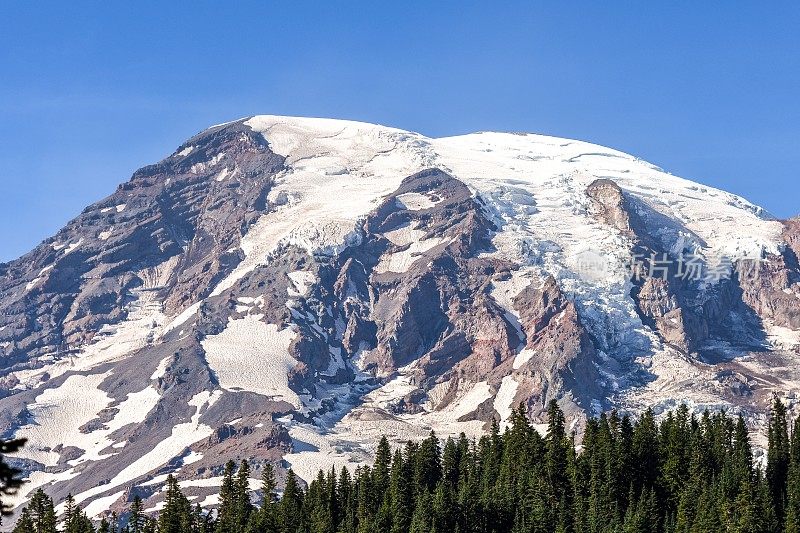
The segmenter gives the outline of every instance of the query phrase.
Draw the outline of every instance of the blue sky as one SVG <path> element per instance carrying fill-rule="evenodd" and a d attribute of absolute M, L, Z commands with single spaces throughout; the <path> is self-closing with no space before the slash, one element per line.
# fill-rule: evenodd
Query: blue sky
<path fill-rule="evenodd" d="M 335 117 L 381 123 L 438 136 L 481 130 L 529 131 L 593 141 L 635 154 L 681 176 L 736 192 L 782 217 L 800 213 L 797 182 L 800 165 L 800 8 L 799 2 L 504 2 L 305 2 L 0 2 L 0 262 L 20 255 L 57 230 L 84 207 L 110 193 L 137 168 L 164 157 L 188 137 L 214 123 L 258 113 Z"/>

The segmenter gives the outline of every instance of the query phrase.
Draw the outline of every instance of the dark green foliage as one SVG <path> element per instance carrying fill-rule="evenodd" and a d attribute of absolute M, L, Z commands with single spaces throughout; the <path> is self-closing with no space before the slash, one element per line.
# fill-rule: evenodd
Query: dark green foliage
<path fill-rule="evenodd" d="M 790 445 L 785 407 L 776 395 L 773 401 L 772 414 L 768 428 L 768 450 L 766 472 L 766 477 L 774 508 L 779 520 L 783 518 L 787 501 L 786 493 L 790 454 Z"/>
<path fill-rule="evenodd" d="M 52 499 L 45 494 L 42 489 L 38 489 L 34 493 L 30 500 L 26 509 L 28 513 L 34 531 L 38 533 L 55 533 L 57 530 L 57 520 Z"/>
<path fill-rule="evenodd" d="M 476 442 L 464 436 L 442 442 L 433 434 L 420 443 L 411 442 L 393 451 L 385 438 L 378 443 L 374 466 L 348 470 L 321 472 L 305 491 L 293 471 L 288 471 L 281 500 L 276 497 L 276 475 L 269 463 L 262 470 L 261 504 L 251 504 L 249 464 L 226 464 L 215 525 L 211 513 L 190 505 L 172 475 L 167 480 L 164 506 L 156 522 L 144 514 L 141 499 L 135 498 L 128 517 L 127 533 L 430 533 L 722 533 L 800 533 L 800 418 L 790 426 L 785 407 L 776 397 L 770 419 L 766 469 L 755 468 L 745 421 L 722 413 L 693 416 L 685 406 L 667 414 L 659 424 L 648 410 L 635 422 L 614 412 L 587 421 L 580 448 L 567 432 L 567 421 L 555 402 L 548 405 L 549 423 L 544 438 L 530 425 L 523 405 L 514 411 L 504 432 L 494 423 L 490 432 Z M 15 533 L 55 533 L 53 502 L 41 491 L 37 491 L 17 521 Z M 83 512 L 68 498 L 62 531 L 70 533 L 86 533 L 95 531 Z M 100 524 L 100 532 L 116 532 L 116 518 Z"/>
<path fill-rule="evenodd" d="M 13 528 L 13 533 L 36 533 L 36 529 L 33 521 L 27 508 L 23 509 L 21 515 L 16 524 L 14 530 Z"/>
<path fill-rule="evenodd" d="M 250 490 L 249 487 L 250 469 L 247 461 L 242 461 L 239 467 L 234 485 L 233 506 L 234 506 L 233 519 L 234 530 L 238 532 L 243 532 L 248 525 L 253 508 L 249 494 Z"/>
<path fill-rule="evenodd" d="M 62 526 L 63 533 L 94 533 L 94 528 L 92 522 L 75 502 L 71 494 L 67 497 Z"/>
<path fill-rule="evenodd" d="M 166 484 L 166 492 L 164 502 L 164 506 L 159 514 L 158 521 L 158 529 L 159 533 L 182 533 L 192 531 L 193 519 L 191 506 L 189 500 L 184 496 L 179 487 L 177 480 L 170 474 L 167 479 Z"/>
<path fill-rule="evenodd" d="M 237 491 L 236 483 L 234 479 L 234 474 L 236 466 L 233 461 L 228 461 L 224 469 L 222 482 L 219 497 L 220 502 L 217 521 L 215 529 L 216 533 L 238 533 L 236 526 L 237 519 L 236 515 L 237 499 L 236 495 Z"/>
<path fill-rule="evenodd" d="M 278 523 L 281 532 L 294 533 L 304 530 L 303 525 L 303 521 L 305 517 L 303 511 L 303 492 L 298 483 L 297 477 L 291 469 L 287 473 L 287 478 L 283 496 L 278 505 Z"/>
<path fill-rule="evenodd" d="M 14 495 L 22 483 L 18 478 L 20 471 L 8 465 L 4 459 L 4 455 L 19 451 L 25 443 L 26 439 L 6 440 L 0 439 L 0 516 L 9 514 L 10 510 L 3 502 L 3 497 Z"/>
<path fill-rule="evenodd" d="M 140 497 L 137 494 L 134 499 L 129 510 L 128 524 L 126 528 L 126 533 L 146 533 L 152 529 L 151 519 L 144 513 L 143 503 Z"/>

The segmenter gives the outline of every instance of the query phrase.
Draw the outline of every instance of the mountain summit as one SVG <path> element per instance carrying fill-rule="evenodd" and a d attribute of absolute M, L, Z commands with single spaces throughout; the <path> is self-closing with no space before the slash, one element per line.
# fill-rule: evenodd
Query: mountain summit
<path fill-rule="evenodd" d="M 24 257 L 0 266 L 0 428 L 4 434 L 30 440 L 16 461 L 30 479 L 27 493 L 44 484 L 57 500 L 70 492 L 91 516 L 141 496 L 153 510 L 161 501 L 160 482 L 179 470 L 183 488 L 204 506 L 215 503 L 225 461 L 248 458 L 258 478 L 260 466 L 270 461 L 310 481 L 320 469 L 365 463 L 382 433 L 397 443 L 430 433 L 479 435 L 496 419 L 502 426 L 520 403 L 534 420 L 542 420 L 548 400 L 556 399 L 579 434 L 585 417 L 614 408 L 634 413 L 651 406 L 657 413 L 678 403 L 740 412 L 759 428 L 772 392 L 780 392 L 792 406 L 800 385 L 800 221 L 780 221 L 738 196 L 678 178 L 626 153 L 583 142 L 531 134 L 481 133 L 437 139 L 383 126 L 339 120 L 258 116 L 213 127 L 188 140 L 166 159 L 139 170 L 111 196 L 93 205 Z"/>

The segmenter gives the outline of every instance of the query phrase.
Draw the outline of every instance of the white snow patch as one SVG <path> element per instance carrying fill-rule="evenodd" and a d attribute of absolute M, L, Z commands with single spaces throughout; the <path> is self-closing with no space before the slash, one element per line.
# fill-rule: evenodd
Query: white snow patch
<path fill-rule="evenodd" d="M 223 482 L 223 476 L 218 476 L 217 477 L 203 478 L 178 481 L 181 488 L 206 488 L 221 487 Z M 260 490 L 262 482 L 259 479 L 249 478 L 249 488 L 251 491 Z"/>
<path fill-rule="evenodd" d="M 153 386 L 150 386 L 138 392 L 130 393 L 125 400 L 117 406 L 118 411 L 112 420 L 106 424 L 107 430 L 109 434 L 127 425 L 140 423 L 144 421 L 149 413 L 157 405 L 160 398 L 159 392 Z"/>
<path fill-rule="evenodd" d="M 514 408 L 515 408 L 514 401 L 519 384 L 512 375 L 503 377 L 500 388 L 496 394 L 493 406 L 495 410 L 500 414 L 501 419 L 501 423 L 505 423 L 509 419 Z"/>
<path fill-rule="evenodd" d="M 82 347 L 79 352 L 55 358 L 53 363 L 37 369 L 19 371 L 15 373 L 20 382 L 32 387 L 36 385 L 43 374 L 47 373 L 52 379 L 71 371 L 77 372 L 90 370 L 102 364 L 119 360 L 133 352 L 151 343 L 160 330 L 164 318 L 161 301 L 157 300 L 154 291 L 133 290 L 132 292 L 136 299 L 128 305 L 128 318 L 119 324 L 102 328 L 96 337 L 98 340 L 89 345 Z"/>
<path fill-rule="evenodd" d="M 202 453 L 194 451 L 190 451 L 190 453 L 183 457 L 182 461 L 182 465 L 188 465 L 200 461 L 204 456 Z"/>
<path fill-rule="evenodd" d="M 220 171 L 215 178 L 216 181 L 220 182 L 226 179 L 230 174 L 230 171 L 227 167 Z"/>
<path fill-rule="evenodd" d="M 532 282 L 529 276 L 529 271 L 520 269 L 513 272 L 508 280 L 496 280 L 492 282 L 490 294 L 495 301 L 504 309 L 506 319 L 514 326 L 518 339 L 522 342 L 526 338 L 520 322 L 520 314 L 514 307 L 513 299 Z"/>
<path fill-rule="evenodd" d="M 178 424 L 173 427 L 170 437 L 158 442 L 153 449 L 122 470 L 106 484 L 83 492 L 75 496 L 76 504 L 87 499 L 134 480 L 167 463 L 173 458 L 181 454 L 185 449 L 193 444 L 210 436 L 213 432 L 212 427 L 199 423 L 203 408 L 209 408 L 222 396 L 222 391 L 218 390 L 213 392 L 205 390 L 192 397 L 188 404 L 196 409 L 189 422 Z"/>
<path fill-rule="evenodd" d="M 60 455 L 53 448 L 66 443 L 86 451 L 94 449 L 101 441 L 96 434 L 82 433 L 79 428 L 96 418 L 99 412 L 110 404 L 111 398 L 97 387 L 110 373 L 87 375 L 73 375 L 68 377 L 61 386 L 44 390 L 27 409 L 33 419 L 33 423 L 22 426 L 14 433 L 15 438 L 25 438 L 30 440 L 18 455 L 39 462 L 46 466 L 57 466 Z"/>
<path fill-rule="evenodd" d="M 37 488 L 73 479 L 80 474 L 73 469 L 58 473 L 53 473 L 38 471 L 33 471 L 28 477 L 24 479 L 25 482 L 16 494 L 4 497 L 3 503 L 13 508 L 17 507 L 27 501 L 29 495 L 34 492 Z"/>
<path fill-rule="evenodd" d="M 156 476 L 150 480 L 137 484 L 140 486 L 150 486 L 155 485 L 164 484 L 168 478 L 169 474 L 163 474 Z"/>
<path fill-rule="evenodd" d="M 54 267 L 54 265 L 49 265 L 41 269 L 37 277 L 30 281 L 26 286 L 26 290 L 29 291 L 33 288 L 40 282 L 44 275 Z"/>
<path fill-rule="evenodd" d="M 120 491 L 116 493 L 108 496 L 95 499 L 86 506 L 84 510 L 86 514 L 90 518 L 97 518 L 106 513 L 113 503 L 114 504 L 126 491 Z"/>
<path fill-rule="evenodd" d="M 163 328 L 162 336 L 182 325 L 196 314 L 202 305 L 203 301 L 198 301 L 186 308 L 169 323 L 169 324 Z"/>
<path fill-rule="evenodd" d="M 525 348 L 516 354 L 513 364 L 513 369 L 516 370 L 520 368 L 526 364 L 536 353 L 536 351 L 531 349 Z"/>
<path fill-rule="evenodd" d="M 418 241 L 412 242 L 407 249 L 399 252 L 384 254 L 378 264 L 374 269 L 375 272 L 380 273 L 392 272 L 397 273 L 406 272 L 414 262 L 423 257 L 425 253 L 446 241 L 446 239 L 438 237 L 435 237 Z"/>
<path fill-rule="evenodd" d="M 474 384 L 465 394 L 449 405 L 443 410 L 437 413 L 431 413 L 431 417 L 438 417 L 455 421 L 464 416 L 472 413 L 484 402 L 492 396 L 491 388 L 487 382 L 483 381 Z"/>
<path fill-rule="evenodd" d="M 202 508 L 207 508 L 219 505 L 220 501 L 220 494 L 212 494 L 207 496 L 199 503 Z"/>
<path fill-rule="evenodd" d="M 84 240 L 82 237 L 76 242 L 70 244 L 65 248 L 64 253 L 65 256 L 73 252 L 74 251 L 83 244 Z"/>
<path fill-rule="evenodd" d="M 433 200 L 429 195 L 414 192 L 401 194 L 396 197 L 396 201 L 399 207 L 410 210 L 421 210 L 430 208 L 435 206 L 438 202 Z"/>
<path fill-rule="evenodd" d="M 113 235 L 113 230 L 109 229 L 110 230 L 106 230 L 99 233 L 98 236 L 99 239 L 104 241 L 111 237 L 112 233 Z"/>
<path fill-rule="evenodd" d="M 243 318 L 229 321 L 224 331 L 219 334 L 206 337 L 202 342 L 208 364 L 217 377 L 221 387 L 228 390 L 246 390 L 278 400 L 284 400 L 300 408 L 301 404 L 298 395 L 288 387 L 288 373 L 298 362 L 288 354 L 289 345 L 297 334 L 290 327 L 279 331 L 276 325 L 263 323 L 251 316 Z"/>
<path fill-rule="evenodd" d="M 289 288 L 287 290 L 290 296 L 295 297 L 307 295 L 311 287 L 316 282 L 316 278 L 313 272 L 307 271 L 295 271 L 287 274 L 295 289 Z"/>
<path fill-rule="evenodd" d="M 385 196 L 392 193 L 406 176 L 430 166 L 433 160 L 421 135 L 369 124 L 322 119 L 257 116 L 246 121 L 245 125 L 263 134 L 274 152 L 287 157 L 288 171 L 278 177 L 269 198 L 276 209 L 262 216 L 243 237 L 241 245 L 245 258 L 232 273 L 215 287 L 212 295 L 219 295 L 246 274 L 269 260 L 269 254 L 282 245 L 298 245 L 313 254 L 337 254 L 350 245 L 360 242 L 360 234 L 355 231 L 358 224 Z"/>
<path fill-rule="evenodd" d="M 212 167 L 219 163 L 225 155 L 224 153 L 219 153 L 214 156 L 209 160 L 204 162 L 200 162 L 193 164 L 190 168 L 190 172 L 194 174 L 198 174 L 206 170 L 207 168 Z"/>
<path fill-rule="evenodd" d="M 398 246 L 404 246 L 422 240 L 425 235 L 425 231 L 417 229 L 407 222 L 395 229 L 383 233 L 384 237 L 395 245 Z"/>
<path fill-rule="evenodd" d="M 186 147 L 182 150 L 178 152 L 177 153 L 178 156 L 185 157 L 189 155 L 195 148 L 195 146 L 190 146 Z"/>
<path fill-rule="evenodd" d="M 127 424 L 141 423 L 156 404 L 160 396 L 152 387 L 130 395 L 116 407 L 118 411 L 110 421 L 100 428 L 88 433 L 81 432 L 80 427 L 97 418 L 99 412 L 111 404 L 112 399 L 97 387 L 110 373 L 85 376 L 77 375 L 69 376 L 60 387 L 44 390 L 28 408 L 34 422 L 18 429 L 14 436 L 29 439 L 29 444 L 20 452 L 20 456 L 32 459 L 48 466 L 56 466 L 61 455 L 52 449 L 59 445 L 73 446 L 84 451 L 81 456 L 68 462 L 72 467 L 85 462 L 104 459 L 111 455 L 102 451 L 113 445 L 110 435 Z"/>
<path fill-rule="evenodd" d="M 800 331 L 793 330 L 789 328 L 774 325 L 774 324 L 767 322 L 765 325 L 767 335 L 767 339 L 774 348 L 790 351 L 800 347 Z"/>
<path fill-rule="evenodd" d="M 166 501 L 162 501 L 158 502 L 153 506 L 144 510 L 145 513 L 154 513 L 159 512 L 164 509 L 166 505 Z"/>
<path fill-rule="evenodd" d="M 160 361 L 156 369 L 151 376 L 149 380 L 157 380 L 163 377 L 166 373 L 168 367 L 174 356 L 168 356 Z"/>

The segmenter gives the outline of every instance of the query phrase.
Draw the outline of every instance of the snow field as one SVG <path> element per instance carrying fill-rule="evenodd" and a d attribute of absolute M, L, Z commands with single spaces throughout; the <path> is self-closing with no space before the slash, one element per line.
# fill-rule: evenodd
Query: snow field
<path fill-rule="evenodd" d="M 396 202 L 400 208 L 411 210 L 421 210 L 430 208 L 435 206 L 438 202 L 433 200 L 429 195 L 413 192 L 401 194 L 396 197 Z"/>
<path fill-rule="evenodd" d="M 298 362 L 288 354 L 289 345 L 297 334 L 290 328 L 279 331 L 276 325 L 264 323 L 251 316 L 230 321 L 224 331 L 218 335 L 206 337 L 202 342 L 208 364 L 216 376 L 221 387 L 228 390 L 246 390 L 278 400 L 285 400 L 300 409 L 301 403 L 297 394 L 288 387 L 288 373 Z"/>
<path fill-rule="evenodd" d="M 200 423 L 200 419 L 203 409 L 211 407 L 222 395 L 222 391 L 216 391 L 212 392 L 205 390 L 195 395 L 188 403 L 196 409 L 189 422 L 178 424 L 173 427 L 170 436 L 156 444 L 153 449 L 122 470 L 106 484 L 88 490 L 75 496 L 76 504 L 134 480 L 169 462 L 172 458 L 178 456 L 189 446 L 210 436 L 214 431 L 210 426 Z"/>
<path fill-rule="evenodd" d="M 26 438 L 30 442 L 18 455 L 37 461 L 47 466 L 57 466 L 60 454 L 51 450 L 61 444 L 75 446 L 85 451 L 94 450 L 104 439 L 94 434 L 82 433 L 79 428 L 97 418 L 98 414 L 111 403 L 111 398 L 97 387 L 110 373 L 85 376 L 79 375 L 69 376 L 60 387 L 47 389 L 35 398 L 35 403 L 27 407 L 34 423 L 20 427 L 14 434 L 15 438 Z"/>
<path fill-rule="evenodd" d="M 373 270 L 378 273 L 385 273 L 389 272 L 400 273 L 406 272 L 417 260 L 423 257 L 425 253 L 445 242 L 446 239 L 438 237 L 431 237 L 433 238 L 415 241 L 408 245 L 407 249 L 402 251 L 383 255 L 380 261 Z"/>
<path fill-rule="evenodd" d="M 397 246 L 403 246 L 411 244 L 420 240 L 425 236 L 425 231 L 417 229 L 407 222 L 403 224 L 396 229 L 384 232 L 383 236 L 392 243 Z"/>
<path fill-rule="evenodd" d="M 503 378 L 499 389 L 495 397 L 493 408 L 501 415 L 501 427 L 507 422 L 516 406 L 514 403 L 515 397 L 519 384 L 511 374 Z"/>

